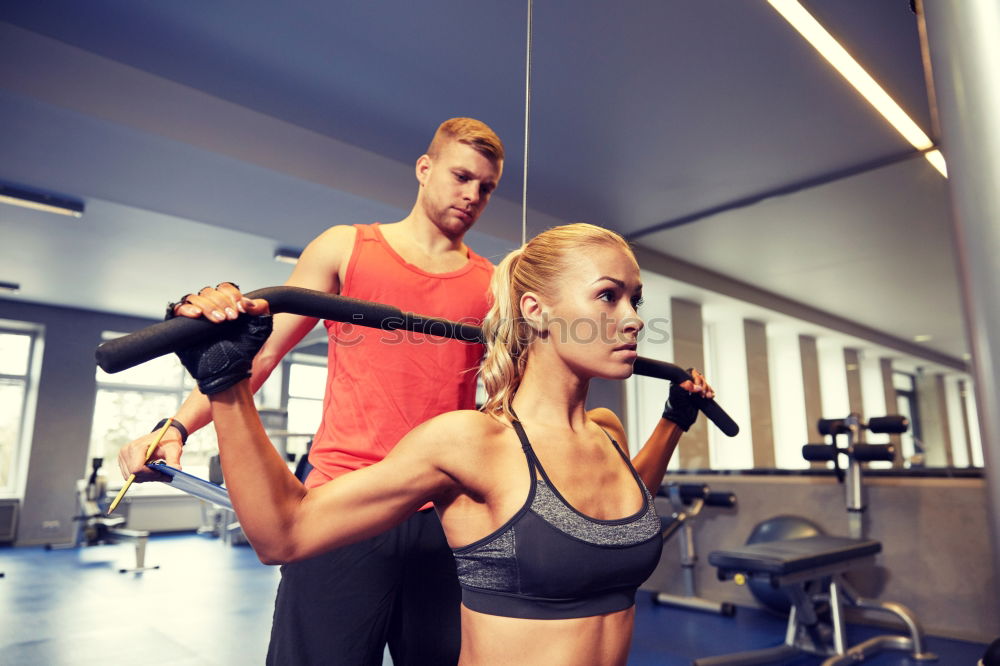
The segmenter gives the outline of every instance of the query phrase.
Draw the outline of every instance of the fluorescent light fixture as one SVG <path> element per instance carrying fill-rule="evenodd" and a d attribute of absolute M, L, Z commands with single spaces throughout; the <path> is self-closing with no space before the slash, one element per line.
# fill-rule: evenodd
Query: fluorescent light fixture
<path fill-rule="evenodd" d="M 810 13 L 796 0 L 768 0 L 769 4 L 787 20 L 850 84 L 916 149 L 924 152 L 925 158 L 947 179 L 947 169 L 943 156 L 930 139 L 889 95 Z"/>
<path fill-rule="evenodd" d="M 928 334 L 918 334 L 913 337 L 915 342 L 927 342 L 933 340 L 933 336 Z"/>
<path fill-rule="evenodd" d="M 12 282 L 0 281 L 0 291 L 3 291 L 15 293 L 20 291 L 20 284 Z"/>
<path fill-rule="evenodd" d="M 937 148 L 924 153 L 924 157 L 946 178 L 948 177 L 946 162 L 941 152 Z"/>
<path fill-rule="evenodd" d="M 292 264 L 292 265 L 296 264 L 301 254 L 301 250 L 298 250 L 286 248 L 278 248 L 274 254 L 274 260 L 278 262 Z"/>
<path fill-rule="evenodd" d="M 84 209 L 84 204 L 80 201 L 62 197 L 0 184 L 0 203 L 4 203 L 47 212 L 70 216 L 78 218 L 82 216 Z"/>

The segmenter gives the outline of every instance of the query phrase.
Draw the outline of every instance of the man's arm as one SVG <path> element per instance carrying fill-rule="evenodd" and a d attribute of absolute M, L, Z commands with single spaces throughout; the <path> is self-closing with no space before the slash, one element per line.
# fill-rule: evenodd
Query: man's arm
<path fill-rule="evenodd" d="M 338 294 L 341 287 L 340 278 L 348 263 L 355 242 L 356 229 L 349 226 L 336 226 L 330 228 L 311 242 L 303 252 L 285 285 Z M 283 313 L 275 315 L 273 333 L 254 360 L 250 382 L 253 392 L 257 391 L 281 360 L 316 324 L 316 318 Z M 224 282 L 216 289 L 207 289 L 188 298 L 188 303 L 178 306 L 175 311 L 179 316 L 202 317 L 217 323 L 236 318 L 249 302 L 235 286 Z M 127 444 L 119 451 L 118 462 L 124 479 L 135 472 L 137 481 L 155 480 L 159 476 L 145 467 L 146 451 L 156 435 L 149 433 Z M 207 398 L 195 387 L 177 411 L 175 418 L 192 433 L 211 422 L 211 411 Z M 175 428 L 170 428 L 153 454 L 153 459 L 165 459 L 169 465 L 180 467 L 181 435 Z"/>

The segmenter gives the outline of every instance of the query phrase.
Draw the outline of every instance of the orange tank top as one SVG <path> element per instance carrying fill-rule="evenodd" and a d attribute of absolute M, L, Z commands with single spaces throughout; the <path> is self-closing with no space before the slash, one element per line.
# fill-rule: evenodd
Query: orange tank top
<path fill-rule="evenodd" d="M 475 408 L 476 370 L 483 354 L 483 346 L 403 331 L 386 331 L 344 323 L 325 321 L 329 337 L 328 374 L 322 420 L 308 456 L 314 468 L 307 479 L 307 487 L 318 486 L 339 475 L 380 461 L 407 432 L 432 417 L 451 410 Z M 454 272 L 431 274 L 405 261 L 387 244 L 377 224 L 356 226 L 356 238 L 340 293 L 344 296 L 396 306 L 405 311 L 480 325 L 487 310 L 487 293 L 493 265 L 470 250 L 468 263 Z"/>

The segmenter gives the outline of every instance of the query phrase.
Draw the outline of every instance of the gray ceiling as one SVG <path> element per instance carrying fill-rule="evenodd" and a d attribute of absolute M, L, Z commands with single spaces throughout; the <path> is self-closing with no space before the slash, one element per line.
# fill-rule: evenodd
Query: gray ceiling
<path fill-rule="evenodd" d="M 229 276 L 251 286 L 280 283 L 289 269 L 269 260 L 276 246 L 300 247 L 329 224 L 397 219 L 406 213 L 415 191 L 411 165 L 439 121 L 458 114 L 482 118 L 505 139 L 508 155 L 503 182 L 470 241 L 482 253 L 496 256 L 520 240 L 526 2 L 449 0 L 342 2 L 239 0 L 50 0 L 44 3 L 6 0 L 0 10 L 0 180 L 79 197 L 88 204 L 84 218 L 74 221 L 0 205 L 0 280 L 22 283 L 21 299 L 151 315 L 168 296 Z M 648 248 L 911 342 L 916 335 L 932 335 L 925 347 L 957 359 L 966 352 L 947 210 L 947 184 L 762 0 L 539 0 L 534 3 L 528 224 L 532 232 L 564 220 L 586 220 L 617 229 Z M 915 17 L 906 0 L 804 0 L 806 5 L 932 137 Z"/>

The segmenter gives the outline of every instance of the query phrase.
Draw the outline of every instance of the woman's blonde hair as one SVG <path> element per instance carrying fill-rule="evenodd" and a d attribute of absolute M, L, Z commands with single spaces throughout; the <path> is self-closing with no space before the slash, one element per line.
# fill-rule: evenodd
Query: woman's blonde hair
<path fill-rule="evenodd" d="M 483 323 L 486 352 L 480 367 L 480 372 L 488 397 L 483 407 L 485 413 L 499 417 L 514 418 L 511 403 L 523 376 L 527 361 L 527 349 L 538 334 L 520 312 L 520 299 L 527 291 L 551 296 L 559 275 L 565 269 L 573 254 L 584 251 L 588 247 L 602 245 L 617 248 L 633 256 L 627 242 L 615 232 L 588 223 L 575 223 L 554 227 L 536 236 L 520 248 L 509 253 L 495 269 L 490 285 L 491 306 Z"/>

